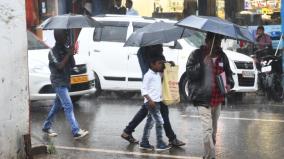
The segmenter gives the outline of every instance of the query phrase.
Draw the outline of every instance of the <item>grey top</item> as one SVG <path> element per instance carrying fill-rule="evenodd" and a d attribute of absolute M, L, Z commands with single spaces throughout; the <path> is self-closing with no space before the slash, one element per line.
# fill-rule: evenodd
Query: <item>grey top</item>
<path fill-rule="evenodd" d="M 54 88 L 57 87 L 62 87 L 62 86 L 66 87 L 70 87 L 70 80 L 71 70 L 75 65 L 75 61 L 73 56 L 70 56 L 68 61 L 64 67 L 62 68 L 64 69 L 59 69 L 58 67 L 60 63 L 68 53 L 65 46 L 57 43 L 56 44 L 50 51 L 48 56 L 49 60 L 49 68 L 51 73 L 50 78 L 52 85 Z"/>

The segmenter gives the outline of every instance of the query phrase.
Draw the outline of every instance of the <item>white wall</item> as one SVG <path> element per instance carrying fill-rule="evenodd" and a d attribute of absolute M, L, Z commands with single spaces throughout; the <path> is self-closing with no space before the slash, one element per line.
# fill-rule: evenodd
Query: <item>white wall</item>
<path fill-rule="evenodd" d="M 0 55 L 0 158 L 3 159 L 24 158 L 24 150 L 22 138 L 22 135 L 29 133 L 29 126 L 28 83 L 27 47 L 26 32 L 25 9 L 25 0 L 0 0 L 0 44 L 1 48 Z"/>
<path fill-rule="evenodd" d="M 133 0 L 133 8 L 138 11 L 139 15 L 142 16 L 149 16 L 151 17 L 154 10 L 154 0 Z M 124 2 L 123 4 L 125 4 Z"/>

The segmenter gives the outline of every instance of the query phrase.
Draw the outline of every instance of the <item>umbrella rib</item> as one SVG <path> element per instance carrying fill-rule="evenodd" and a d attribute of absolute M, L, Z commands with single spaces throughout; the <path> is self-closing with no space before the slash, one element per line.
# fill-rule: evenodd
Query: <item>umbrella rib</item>
<path fill-rule="evenodd" d="M 242 29 L 242 27 L 229 21 L 224 20 L 216 17 L 204 16 L 196 16 L 192 15 L 187 18 L 176 23 L 177 26 L 182 26 L 182 27 L 203 32 L 211 32 L 217 34 L 218 34 L 234 39 L 247 41 L 254 42 L 254 41 L 250 32 L 246 29 L 247 30 Z M 208 23 L 208 26 L 204 24 Z M 220 27 L 217 26 L 220 25 Z M 220 28 L 224 27 L 223 28 L 223 29 Z M 233 29 L 235 30 L 230 30 Z"/>
<path fill-rule="evenodd" d="M 235 35 L 238 39 L 238 35 L 236 29 L 233 30 L 235 31 Z M 235 28 L 235 25 L 233 23 L 233 27 Z"/>
<path fill-rule="evenodd" d="M 180 40 L 183 36 L 185 29 L 186 28 L 183 28 L 180 38 Z"/>
<path fill-rule="evenodd" d="M 68 28 L 70 24 L 70 22 L 69 22 L 71 18 L 70 17 L 70 13 L 68 16 L 67 22 L 67 26 L 66 24 L 67 28 Z"/>

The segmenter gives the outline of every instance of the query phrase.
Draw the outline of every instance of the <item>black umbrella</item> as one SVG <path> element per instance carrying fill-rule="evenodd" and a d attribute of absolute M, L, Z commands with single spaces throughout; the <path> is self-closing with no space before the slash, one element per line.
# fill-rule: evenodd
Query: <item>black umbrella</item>
<path fill-rule="evenodd" d="M 226 37 L 241 40 L 252 42 L 255 42 L 254 38 L 251 32 L 246 28 L 233 23 L 222 19 L 217 17 L 205 16 L 196 16 L 192 15 L 183 19 L 177 23 L 175 25 L 179 26 L 195 30 L 197 30 L 205 32 L 210 32 L 226 36 Z"/>
<path fill-rule="evenodd" d="M 160 22 L 155 22 L 133 32 L 126 42 L 124 46 L 139 46 L 139 47 L 159 44 L 166 43 L 185 37 L 192 35 L 194 31 L 189 30 L 181 27 L 175 26 L 174 23 L 167 23 L 162 21 Z"/>
<path fill-rule="evenodd" d="M 90 17 L 82 15 L 70 14 L 63 14 L 65 15 L 60 15 L 51 17 L 44 21 L 39 27 L 40 28 L 44 29 L 42 30 L 62 29 L 71 29 L 87 27 L 93 27 L 100 26 L 100 23 L 96 21 Z"/>

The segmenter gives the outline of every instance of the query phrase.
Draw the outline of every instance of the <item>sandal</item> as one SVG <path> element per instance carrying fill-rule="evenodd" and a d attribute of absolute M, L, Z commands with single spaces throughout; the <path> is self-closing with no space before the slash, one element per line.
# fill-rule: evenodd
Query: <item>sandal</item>
<path fill-rule="evenodd" d="M 138 144 L 140 142 L 134 138 L 130 133 L 130 135 L 124 132 L 121 134 L 121 137 L 129 142 L 134 144 Z"/>

